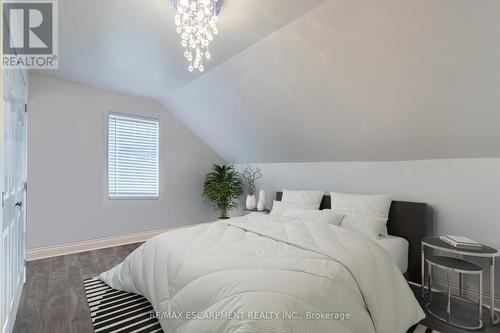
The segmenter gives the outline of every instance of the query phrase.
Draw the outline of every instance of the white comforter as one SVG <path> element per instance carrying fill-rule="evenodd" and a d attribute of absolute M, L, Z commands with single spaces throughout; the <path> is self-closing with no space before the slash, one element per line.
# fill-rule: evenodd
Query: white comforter
<path fill-rule="evenodd" d="M 357 332 L 402 333 L 423 318 L 424 314 L 400 272 L 381 247 L 361 234 L 333 225 L 309 221 L 281 222 L 262 214 L 251 214 L 244 217 L 170 231 L 151 239 L 127 257 L 123 263 L 100 275 L 101 279 L 114 288 L 144 295 L 153 305 L 165 332 Z M 324 319 L 313 319 L 320 315 Z"/>

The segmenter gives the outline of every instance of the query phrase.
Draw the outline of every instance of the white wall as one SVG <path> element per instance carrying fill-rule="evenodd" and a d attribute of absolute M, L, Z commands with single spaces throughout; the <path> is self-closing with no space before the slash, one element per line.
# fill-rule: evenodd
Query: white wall
<path fill-rule="evenodd" d="M 145 99 L 103 90 L 72 82 L 35 74 L 30 76 L 30 85 L 28 123 L 28 202 L 27 247 L 32 248 L 156 229 L 211 220 L 217 215 L 201 198 L 201 188 L 204 177 L 213 162 L 222 162 L 221 158 L 195 136 L 159 103 Z M 106 180 L 106 114 L 110 111 L 157 117 L 160 121 L 160 200 L 108 200 Z"/>
<path fill-rule="evenodd" d="M 262 168 L 263 178 L 257 182 L 257 191 L 264 188 L 268 194 L 268 207 L 270 207 L 275 191 L 285 189 L 309 189 L 331 191 L 329 190 L 360 193 L 392 193 L 395 200 L 422 202 L 428 203 L 431 208 L 433 228 L 427 231 L 429 235 L 453 234 L 464 235 L 500 250 L 500 157 L 491 159 L 453 159 L 389 162 L 357 162 L 254 164 Z M 497 260 L 496 279 L 496 296 L 500 295 L 500 260 Z M 244 168 L 245 164 L 238 164 L 238 170 Z"/>

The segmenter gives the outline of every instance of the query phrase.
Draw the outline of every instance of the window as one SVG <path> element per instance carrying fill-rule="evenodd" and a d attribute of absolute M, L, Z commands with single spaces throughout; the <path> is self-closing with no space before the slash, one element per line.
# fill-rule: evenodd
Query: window
<path fill-rule="evenodd" d="M 159 120 L 113 113 L 110 113 L 108 119 L 108 190 L 110 199 L 143 198 L 159 198 L 159 165 L 158 161 L 159 143 Z"/>

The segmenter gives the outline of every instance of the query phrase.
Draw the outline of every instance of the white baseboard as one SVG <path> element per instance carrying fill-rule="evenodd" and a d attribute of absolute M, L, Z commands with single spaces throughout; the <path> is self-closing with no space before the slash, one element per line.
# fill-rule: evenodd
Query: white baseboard
<path fill-rule="evenodd" d="M 447 282 L 439 278 L 433 277 L 432 282 L 432 289 L 434 293 L 440 291 L 442 292 L 447 290 Z M 463 286 L 462 291 L 462 295 L 466 298 L 474 301 L 478 299 L 479 290 Z M 490 308 L 490 294 L 483 291 L 483 305 L 488 308 Z M 459 287 L 457 283 L 450 283 L 451 290 L 452 294 L 457 295 L 459 294 Z M 495 296 L 495 311 L 500 311 L 500 298 L 497 296 Z M 421 287 L 421 285 L 413 282 L 409 282 L 409 284 L 419 287 Z M 424 288 L 427 289 L 427 287 Z"/>
<path fill-rule="evenodd" d="M 189 227 L 196 225 L 205 224 L 203 223 L 196 224 L 184 225 L 154 230 L 135 233 L 121 235 L 97 239 L 56 245 L 44 247 L 29 249 L 26 252 L 26 260 L 29 261 L 47 258 L 64 255 L 88 251 L 105 248 L 141 242 L 145 241 L 157 235 L 171 230 Z"/>

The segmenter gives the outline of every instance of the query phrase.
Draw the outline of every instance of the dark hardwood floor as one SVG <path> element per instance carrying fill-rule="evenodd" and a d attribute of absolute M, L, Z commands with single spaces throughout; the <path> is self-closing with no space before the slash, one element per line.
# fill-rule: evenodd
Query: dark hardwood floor
<path fill-rule="evenodd" d="M 83 286 L 83 280 L 97 275 L 113 267 L 119 263 L 140 244 L 133 244 L 104 249 L 27 262 L 27 275 L 14 327 L 14 333 L 64 333 L 68 332 L 75 333 L 93 333 L 89 311 Z"/>
<path fill-rule="evenodd" d="M 122 246 L 27 262 L 27 280 L 24 287 L 14 329 L 14 333 L 93 333 L 89 311 L 83 287 L 83 279 L 96 276 L 100 273 L 113 267 L 141 244 L 131 244 Z M 428 315 L 423 324 L 444 333 L 458 333 L 469 332 L 450 327 Z M 478 312 L 472 305 L 454 304 L 453 311 L 466 319 Z M 485 311 L 484 318 L 486 325 L 480 332 L 492 333 L 500 331 L 500 326 L 491 326 L 487 317 L 487 311 Z M 416 287 L 411 287 L 421 303 L 420 289 Z"/>

